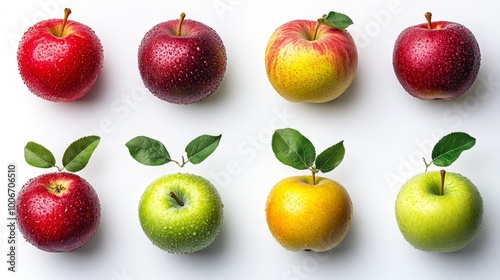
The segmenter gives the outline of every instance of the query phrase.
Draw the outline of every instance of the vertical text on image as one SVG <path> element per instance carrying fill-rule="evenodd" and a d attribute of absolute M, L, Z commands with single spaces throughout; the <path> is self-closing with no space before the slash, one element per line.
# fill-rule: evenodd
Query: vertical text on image
<path fill-rule="evenodd" d="M 17 244 L 16 231 L 17 227 L 15 207 L 16 198 L 17 180 L 17 165 L 13 163 L 9 163 L 7 166 L 7 217 L 6 226 L 8 230 L 7 239 L 7 267 L 8 271 L 13 272 L 17 272 Z"/>

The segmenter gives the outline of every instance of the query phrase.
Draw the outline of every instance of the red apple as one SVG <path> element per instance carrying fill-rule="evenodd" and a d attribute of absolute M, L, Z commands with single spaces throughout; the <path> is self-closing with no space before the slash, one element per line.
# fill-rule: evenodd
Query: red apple
<path fill-rule="evenodd" d="M 226 52 L 222 40 L 214 30 L 205 24 L 192 20 L 184 20 L 184 12 L 179 20 L 171 20 L 158 24 L 146 33 L 140 44 L 138 54 L 138 63 L 140 74 L 145 85 L 155 96 L 170 103 L 181 104 L 191 104 L 207 98 L 217 89 L 224 75 L 226 67 Z"/>
<path fill-rule="evenodd" d="M 481 58 L 479 46 L 472 32 L 461 24 L 445 21 L 431 22 L 431 14 L 426 12 L 427 23 L 410 27 L 404 30 L 398 37 L 394 47 L 393 58 L 393 65 L 396 76 L 405 90 L 413 96 L 422 99 L 439 99 L 452 100 L 464 94 L 471 86 L 477 77 Z"/>
<path fill-rule="evenodd" d="M 20 74 L 27 87 L 36 95 L 47 100 L 57 102 L 68 102 L 78 100 L 87 94 L 94 86 L 101 72 L 103 61 L 103 49 L 100 41 L 95 33 L 86 25 L 67 19 L 71 11 L 65 8 L 65 19 L 53 19 L 42 21 L 29 28 L 20 41 L 17 57 Z"/>
<path fill-rule="evenodd" d="M 20 231 L 28 242 L 42 250 L 50 252 L 68 252 L 78 249 L 93 237 L 97 230 L 100 222 L 100 203 L 96 192 L 88 182 L 79 176 L 69 172 L 57 172 L 42 175 L 32 179 L 25 184 L 20 191 L 16 205 L 17 217 Z"/>

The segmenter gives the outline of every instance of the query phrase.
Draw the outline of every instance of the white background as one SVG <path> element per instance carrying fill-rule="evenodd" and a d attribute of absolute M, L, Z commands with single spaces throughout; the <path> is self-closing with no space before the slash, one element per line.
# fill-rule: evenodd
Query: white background
<path fill-rule="evenodd" d="M 23 147 L 29 140 L 41 143 L 52 151 L 59 162 L 67 145 L 83 135 L 100 134 L 102 140 L 88 166 L 79 174 L 93 185 L 102 200 L 102 219 L 98 233 L 87 245 L 72 253 L 45 253 L 28 244 L 18 231 L 18 273 L 8 273 L 6 262 L 8 230 L 6 226 L 0 226 L 1 262 L 1 279 L 92 279 L 121 280 L 146 279 L 499 279 L 500 231 L 500 187 L 497 180 L 500 136 L 498 132 L 500 77 L 499 67 L 498 4 L 492 1 L 445 1 L 387 0 L 343 1 L 299 0 L 289 1 L 211 0 L 203 1 L 104 1 L 40 0 L 2 2 L 0 35 L 1 161 L 6 178 L 7 163 L 14 162 L 18 165 L 18 191 L 27 179 L 49 171 L 29 167 L 23 160 Z M 354 220 L 349 234 L 339 247 L 327 253 L 288 252 L 277 244 L 267 228 L 264 209 L 267 196 L 273 185 L 285 177 L 307 173 L 284 166 L 275 158 L 270 147 L 270 136 L 275 128 L 292 127 L 298 129 L 314 143 L 319 152 L 341 140 L 345 140 L 346 156 L 342 164 L 326 176 L 338 181 L 348 189 L 354 205 Z M 460 252 L 445 254 L 424 253 L 414 249 L 404 240 L 397 227 L 394 215 L 394 201 L 400 186 L 410 177 L 425 170 L 421 157 L 429 157 L 432 145 L 442 136 L 453 131 L 465 131 L 477 138 L 477 144 L 447 170 L 464 174 L 477 185 L 484 199 L 484 225 L 475 240 Z M 338 100 L 322 105 L 288 103 L 275 92 L 267 79 L 264 64 L 264 51 L 270 35 L 279 25 L 294 19 L 316 19 L 331 10 L 347 13 L 355 23 L 348 29 L 358 45 L 359 63 L 357 75 L 351 87 Z M 154 97 L 143 86 L 137 66 L 137 50 L 143 35 L 157 23 L 178 17 L 183 10 L 192 19 L 203 22 L 216 30 L 225 42 L 228 58 L 227 70 L 222 84 L 213 96 L 201 103 L 185 106 L 169 104 Z M 42 19 L 62 17 L 64 6 L 74 10 L 70 18 L 90 26 L 100 36 L 105 52 L 103 72 L 97 85 L 88 96 L 78 102 L 62 104 L 51 103 L 36 97 L 27 90 L 18 74 L 16 57 L 17 43 L 29 26 Z M 482 52 L 482 63 L 478 80 L 465 95 L 455 101 L 421 101 L 404 92 L 393 73 L 392 52 L 395 39 L 404 28 L 425 21 L 424 12 L 433 11 L 434 19 L 461 22 L 475 34 Z M 224 227 L 219 237 L 207 250 L 189 255 L 172 255 L 153 246 L 143 233 L 138 222 L 137 207 L 141 194 L 148 184 L 162 175 L 180 171 L 200 174 L 217 185 L 225 205 Z M 199 166 L 186 166 L 182 171 L 174 164 L 161 167 L 143 167 L 130 157 L 124 143 L 138 135 L 146 135 L 163 141 L 173 157 L 180 158 L 187 143 L 197 135 L 223 133 L 220 145 L 213 155 Z M 6 223 L 7 200 L 4 188 L 0 201 L 1 224 Z"/>

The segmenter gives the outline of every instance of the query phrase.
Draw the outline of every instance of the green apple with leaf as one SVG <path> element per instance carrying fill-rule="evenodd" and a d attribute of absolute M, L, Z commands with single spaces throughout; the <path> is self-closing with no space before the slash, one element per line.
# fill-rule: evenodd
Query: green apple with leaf
<path fill-rule="evenodd" d="M 292 251 L 315 251 L 320 252 L 330 250 L 339 244 L 347 234 L 352 220 L 352 203 L 349 195 L 345 188 L 337 182 L 327 178 L 316 176 L 318 172 L 330 172 L 340 164 L 345 154 L 345 149 L 342 141 L 328 148 L 316 157 L 315 147 L 312 142 L 295 129 L 287 128 L 276 130 L 272 137 L 272 149 L 277 159 L 284 164 L 300 170 L 309 170 L 311 175 L 295 176 L 283 179 L 274 186 L 268 197 L 266 205 L 266 220 L 273 237 L 286 249 Z"/>
<path fill-rule="evenodd" d="M 410 179 L 404 184 L 397 197 L 395 207 L 396 217 L 399 228 L 405 239 L 413 246 L 418 249 L 429 252 L 451 252 L 460 250 L 472 241 L 480 229 L 483 213 L 483 200 L 476 186 L 467 178 L 459 174 L 445 171 L 426 171 L 433 164 L 440 167 L 448 167 L 459 158 L 462 152 L 471 148 L 475 145 L 475 138 L 463 132 L 455 132 L 445 136 L 437 142 L 432 151 L 432 160 L 429 164 L 424 160 L 426 169 L 424 173 L 417 175 Z"/>
<path fill-rule="evenodd" d="M 221 229 L 223 221 L 223 204 L 220 196 L 216 188 L 209 180 L 197 175 L 185 173 L 177 173 L 160 177 L 149 185 L 144 192 L 139 203 L 139 218 L 141 226 L 144 232 L 154 245 L 170 253 L 184 254 L 199 251 L 209 246 L 217 237 Z M 202 135 L 191 141 L 185 148 L 186 156 L 179 161 L 173 160 L 162 142 L 145 136 L 139 136 L 132 139 L 126 144 L 131 156 L 140 163 L 150 166 L 159 166 L 171 162 L 175 163 L 182 168 L 186 163 L 199 164 L 215 151 L 219 144 L 221 136 Z"/>
<path fill-rule="evenodd" d="M 101 214 L 100 202 L 97 193 L 87 181 L 74 173 L 83 169 L 88 163 L 90 158 L 100 141 L 100 136 L 86 136 L 70 144 L 64 153 L 62 160 L 62 167 L 56 166 L 56 160 L 52 153 L 45 147 L 34 142 L 28 142 L 24 149 L 24 156 L 27 163 L 35 167 L 44 168 L 57 168 L 58 172 L 43 174 L 28 181 L 19 192 L 16 204 L 16 215 L 20 231 L 27 241 L 42 250 L 49 252 L 68 252 L 76 250 L 88 242 L 98 230 Z"/>

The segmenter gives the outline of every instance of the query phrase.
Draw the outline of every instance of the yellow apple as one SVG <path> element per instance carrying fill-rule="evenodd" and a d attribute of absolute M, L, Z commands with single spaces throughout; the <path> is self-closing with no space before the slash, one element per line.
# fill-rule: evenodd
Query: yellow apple
<path fill-rule="evenodd" d="M 294 20 L 284 24 L 275 31 L 268 42 L 265 54 L 265 62 L 267 75 L 271 84 L 278 93 L 287 100 L 293 102 L 300 102 L 323 103 L 333 100 L 341 95 L 351 84 L 355 76 L 358 60 L 357 48 L 352 37 L 346 30 L 310 20 Z"/>
<path fill-rule="evenodd" d="M 292 251 L 310 250 L 318 252 L 327 251 L 337 246 L 344 238 L 348 232 L 352 219 L 352 203 L 349 195 L 345 188 L 337 182 L 327 178 L 308 176 L 288 177 L 276 184 L 269 194 L 266 206 L 266 218 L 270 231 L 277 241 L 286 249 Z"/>

